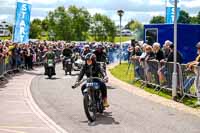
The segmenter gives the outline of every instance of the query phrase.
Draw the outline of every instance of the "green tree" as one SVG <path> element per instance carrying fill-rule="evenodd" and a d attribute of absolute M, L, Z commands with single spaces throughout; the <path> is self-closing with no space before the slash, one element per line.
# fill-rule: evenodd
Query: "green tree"
<path fill-rule="evenodd" d="M 197 23 L 200 24 L 200 12 L 199 10 L 197 17 Z"/>
<path fill-rule="evenodd" d="M 42 25 L 41 25 L 43 30 L 46 31 L 48 31 L 49 26 L 48 28 L 49 24 L 49 22 L 47 18 L 46 17 L 43 21 L 42 19 Z"/>
<path fill-rule="evenodd" d="M 132 20 L 128 22 L 125 26 L 126 29 L 130 29 L 130 25 L 134 23 L 135 21 L 136 20 Z"/>
<path fill-rule="evenodd" d="M 30 38 L 37 39 L 35 38 L 40 38 L 40 35 L 42 31 L 41 23 L 42 23 L 40 19 L 35 19 L 31 22 L 30 29 Z"/>
<path fill-rule="evenodd" d="M 91 17 L 88 11 L 84 8 L 78 8 L 75 6 L 70 6 L 68 9 L 68 13 L 71 17 L 72 21 L 72 25 L 71 25 L 73 30 L 73 34 L 72 32 L 74 38 L 73 39 L 73 40 L 80 41 L 86 40 L 87 36 L 87 34 L 86 34 L 88 31 L 90 27 L 90 23 Z"/>
<path fill-rule="evenodd" d="M 53 11 L 49 13 L 47 17 L 48 23 L 48 29 L 49 33 L 53 32 L 55 34 L 55 38 L 53 39 L 58 40 L 63 40 L 70 41 L 72 38 L 71 20 L 71 18 L 63 6 L 62 6 L 60 7 L 59 7 Z"/>
<path fill-rule="evenodd" d="M 195 17 L 190 17 L 190 23 L 193 24 L 198 24 L 198 20 L 197 17 L 193 16 Z"/>
<path fill-rule="evenodd" d="M 13 34 L 13 25 L 9 25 L 8 30 L 9 28 L 10 33 Z"/>
<path fill-rule="evenodd" d="M 134 21 L 134 22 L 130 24 L 130 30 L 134 31 L 137 30 L 141 30 L 143 26 L 139 21 Z"/>
<path fill-rule="evenodd" d="M 98 13 L 97 13 L 93 16 L 92 20 L 92 24 L 91 31 L 94 33 L 92 33 L 94 36 L 96 41 L 108 41 L 106 40 L 113 42 L 116 35 L 116 27 L 114 22 L 108 17 L 104 15 L 102 15 Z"/>
<path fill-rule="evenodd" d="M 154 16 L 150 21 L 151 24 L 154 24 L 165 23 L 165 17 L 161 16 Z"/>
<path fill-rule="evenodd" d="M 178 22 L 178 23 L 189 24 L 191 22 L 190 18 L 189 13 L 183 10 L 181 10 L 179 15 Z"/>

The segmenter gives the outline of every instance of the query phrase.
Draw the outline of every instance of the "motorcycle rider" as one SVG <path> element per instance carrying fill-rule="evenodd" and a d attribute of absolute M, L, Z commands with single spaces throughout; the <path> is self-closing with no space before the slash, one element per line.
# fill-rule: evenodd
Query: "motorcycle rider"
<path fill-rule="evenodd" d="M 99 62 L 105 62 L 106 64 L 106 60 L 107 56 L 105 51 L 104 53 L 104 49 L 102 44 L 98 44 L 96 47 L 96 51 L 95 49 L 94 53 L 96 56 L 96 61 Z"/>
<path fill-rule="evenodd" d="M 90 46 L 86 44 L 84 47 L 84 49 L 81 55 L 82 60 L 85 60 L 85 56 L 89 53 L 91 53 Z"/>
<path fill-rule="evenodd" d="M 104 49 L 102 44 L 98 44 L 96 47 L 95 51 L 93 52 L 96 56 L 96 60 L 98 64 L 99 63 L 101 66 L 102 64 L 99 62 L 103 62 L 104 63 L 103 66 L 102 66 L 104 70 L 105 74 L 106 72 L 106 67 L 107 59 L 107 55 L 105 51 L 104 53 Z"/>
<path fill-rule="evenodd" d="M 53 75 L 56 75 L 55 70 L 55 52 L 53 51 L 53 47 L 51 46 L 49 46 L 48 50 L 43 57 L 44 60 L 45 58 L 44 67 L 45 71 L 45 75 L 47 75 L 47 71 L 46 71 L 48 66 L 47 61 L 50 59 L 52 59 L 54 63 Z"/>
<path fill-rule="evenodd" d="M 86 62 L 82 68 L 79 75 L 77 80 L 75 84 L 75 86 L 81 81 L 85 74 L 88 77 L 99 77 L 100 74 L 105 80 L 109 80 L 108 79 L 105 75 L 103 71 L 100 67 L 96 62 L 96 56 L 92 53 L 88 53 L 85 57 L 85 62 Z M 95 79 L 92 81 L 98 82 L 100 86 L 102 93 L 103 103 L 104 107 L 109 107 L 108 101 L 107 98 L 107 88 L 104 82 L 103 82 L 99 80 Z M 82 91 L 83 92 L 86 87 L 86 84 L 84 84 L 81 89 Z"/>
<path fill-rule="evenodd" d="M 62 64 L 63 62 L 63 70 L 64 68 L 64 63 L 66 58 L 68 58 L 72 59 L 73 51 L 71 49 L 69 44 L 68 44 L 64 46 L 64 50 L 63 50 L 62 54 L 64 57 Z"/>

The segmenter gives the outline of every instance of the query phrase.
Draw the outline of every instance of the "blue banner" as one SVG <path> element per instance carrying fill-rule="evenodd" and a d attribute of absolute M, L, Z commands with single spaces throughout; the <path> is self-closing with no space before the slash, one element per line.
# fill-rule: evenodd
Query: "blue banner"
<path fill-rule="evenodd" d="M 174 22 L 175 9 L 174 6 L 174 0 L 167 0 L 166 3 L 166 18 L 165 16 L 166 20 L 166 23 L 169 24 L 173 24 Z M 178 20 L 180 9 L 180 0 L 178 0 L 177 7 L 177 18 Z"/>
<path fill-rule="evenodd" d="M 14 32 L 13 41 L 16 42 L 23 43 L 27 43 L 29 40 L 30 21 L 31 10 L 31 6 L 30 2 L 29 2 L 26 0 L 21 0 L 17 2 L 16 13 L 15 23 Z"/>

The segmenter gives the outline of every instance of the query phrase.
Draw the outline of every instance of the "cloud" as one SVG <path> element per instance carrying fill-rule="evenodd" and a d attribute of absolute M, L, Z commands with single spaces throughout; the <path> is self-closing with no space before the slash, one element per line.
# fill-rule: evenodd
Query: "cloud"
<path fill-rule="evenodd" d="M 93 15 L 96 13 L 101 13 L 107 15 L 117 23 L 118 23 L 119 19 L 119 18 L 116 12 L 117 10 L 121 9 L 125 11 L 125 13 L 123 17 L 123 24 L 124 24 L 132 19 L 136 19 L 142 22 L 143 23 L 148 23 L 152 16 L 159 15 L 164 15 L 165 7 L 165 0 L 125 0 L 121 1 L 113 0 L 32 0 L 32 10 L 31 19 L 36 18 L 38 18 L 37 17 L 41 19 L 45 17 L 48 13 L 50 11 L 55 9 L 56 7 L 64 5 L 67 9 L 70 5 L 75 5 L 79 7 L 83 7 L 87 8 L 89 12 Z M 15 8 L 16 0 L 0 0 L 0 20 L 2 19 L 6 19 L 10 21 L 14 21 Z M 200 4 L 199 0 L 182 0 L 181 3 L 181 9 L 188 11 L 191 15 L 195 16 L 200 10 Z"/>

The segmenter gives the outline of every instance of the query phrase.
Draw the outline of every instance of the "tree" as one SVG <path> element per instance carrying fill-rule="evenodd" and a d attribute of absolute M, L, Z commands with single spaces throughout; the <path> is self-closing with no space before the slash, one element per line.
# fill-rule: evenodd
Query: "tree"
<path fill-rule="evenodd" d="M 41 25 L 43 30 L 46 31 L 48 31 L 49 26 L 48 28 L 49 22 L 47 18 L 46 17 L 43 21 L 42 19 L 42 25 Z"/>
<path fill-rule="evenodd" d="M 90 23 L 91 17 L 88 11 L 84 8 L 78 8 L 75 6 L 71 6 L 68 8 L 68 12 L 71 17 L 72 22 L 72 26 L 71 24 L 73 31 L 73 38 L 74 36 L 73 40 L 80 41 L 86 40 L 87 36 L 87 34 L 86 34 L 88 31 L 90 27 Z"/>
<path fill-rule="evenodd" d="M 72 22 L 71 18 L 63 6 L 61 6 L 54 10 L 55 11 L 49 12 L 49 13 L 47 17 L 48 23 L 48 31 L 55 34 L 56 35 L 54 39 L 57 40 L 62 40 L 71 41 L 72 37 L 71 20 Z"/>
<path fill-rule="evenodd" d="M 200 12 L 199 10 L 197 17 L 197 23 L 200 24 Z"/>
<path fill-rule="evenodd" d="M 134 21 L 134 23 L 131 23 L 130 26 L 130 30 L 134 31 L 137 30 L 141 30 L 143 26 L 139 21 Z"/>
<path fill-rule="evenodd" d="M 190 24 L 198 24 L 198 20 L 197 17 L 190 17 Z"/>
<path fill-rule="evenodd" d="M 30 29 L 30 38 L 37 39 L 35 38 L 40 38 L 40 35 L 42 31 L 41 23 L 42 23 L 40 19 L 35 19 L 31 22 Z"/>
<path fill-rule="evenodd" d="M 116 35 L 116 28 L 115 24 L 111 19 L 104 15 L 102 15 L 98 13 L 96 13 L 93 17 L 92 19 L 91 30 L 93 33 L 92 33 L 94 36 L 96 41 L 105 41 L 109 40 L 109 41 L 113 42 Z"/>
<path fill-rule="evenodd" d="M 191 22 L 190 18 L 189 13 L 183 10 L 181 10 L 179 15 L 178 22 L 178 23 L 189 24 Z"/>
<path fill-rule="evenodd" d="M 150 21 L 151 25 L 152 24 L 165 23 L 165 17 L 161 16 L 154 16 Z"/>
<path fill-rule="evenodd" d="M 126 29 L 130 29 L 130 25 L 136 21 L 134 20 L 132 20 L 128 22 L 125 26 Z"/>

